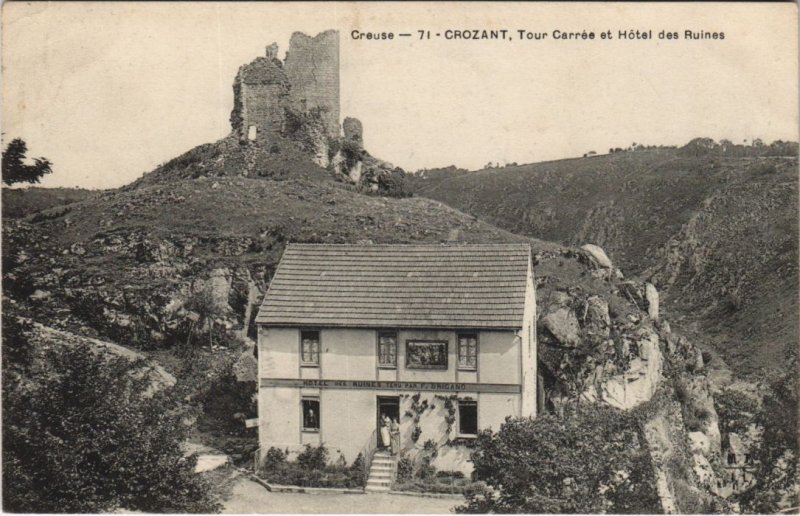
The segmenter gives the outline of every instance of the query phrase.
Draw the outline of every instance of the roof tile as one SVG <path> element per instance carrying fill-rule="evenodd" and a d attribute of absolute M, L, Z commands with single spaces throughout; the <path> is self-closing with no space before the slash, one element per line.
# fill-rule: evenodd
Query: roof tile
<path fill-rule="evenodd" d="M 256 319 L 256 323 L 268 326 L 308 326 L 480 328 L 521 328 L 531 247 L 523 244 L 459 245 L 376 245 L 288 244 Z"/>

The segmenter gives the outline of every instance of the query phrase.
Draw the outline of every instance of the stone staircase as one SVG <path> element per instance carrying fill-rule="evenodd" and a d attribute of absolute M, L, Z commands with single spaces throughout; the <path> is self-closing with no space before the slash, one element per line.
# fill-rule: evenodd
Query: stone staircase
<path fill-rule="evenodd" d="M 394 478 L 397 458 L 386 451 L 377 451 L 374 455 L 365 489 L 366 492 L 389 492 Z"/>

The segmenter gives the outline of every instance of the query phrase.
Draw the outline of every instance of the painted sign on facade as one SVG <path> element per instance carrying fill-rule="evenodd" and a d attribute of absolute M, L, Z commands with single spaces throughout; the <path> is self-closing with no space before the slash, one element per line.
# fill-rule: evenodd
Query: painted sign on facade
<path fill-rule="evenodd" d="M 493 384 L 489 383 L 439 382 L 389 381 L 357 380 L 328 380 L 306 379 L 277 379 L 261 378 L 260 387 L 297 387 L 343 389 L 389 390 L 398 391 L 429 391 L 452 392 L 481 392 L 519 394 L 521 390 L 520 384 Z"/>

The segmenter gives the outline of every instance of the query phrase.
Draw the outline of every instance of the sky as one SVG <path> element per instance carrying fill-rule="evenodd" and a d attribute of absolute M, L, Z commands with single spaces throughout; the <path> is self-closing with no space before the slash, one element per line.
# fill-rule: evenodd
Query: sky
<path fill-rule="evenodd" d="M 765 141 L 798 139 L 797 4 L 629 3 L 471 3 L 301 3 L 285 4 L 261 3 L 13 2 L 2 5 L 3 147 L 16 136 L 28 141 L 29 155 L 52 160 L 54 173 L 43 179 L 41 186 L 119 187 L 130 182 L 164 162 L 200 144 L 216 141 L 229 133 L 233 79 L 239 66 L 263 54 L 266 46 L 277 41 L 283 58 L 292 31 L 314 34 L 332 28 L 340 30 L 341 115 L 358 117 L 363 123 L 365 144 L 370 153 L 407 170 L 453 165 L 476 170 L 489 161 L 526 163 L 578 156 L 632 144 L 682 144 L 699 135 L 738 142 L 760 138 Z M 513 40 L 445 40 L 445 30 L 507 29 Z M 353 39 L 352 30 L 395 33 L 394 40 Z M 552 32 L 595 32 L 595 40 L 555 40 Z M 686 40 L 684 30 L 724 33 L 724 39 Z M 619 31 L 652 30 L 653 39 L 620 40 Z M 519 40 L 519 30 L 549 34 L 545 40 Z M 680 33 L 677 40 L 659 39 L 661 30 Z M 431 31 L 431 39 L 420 39 L 417 30 Z M 600 33 L 611 30 L 612 39 L 600 39 Z"/>

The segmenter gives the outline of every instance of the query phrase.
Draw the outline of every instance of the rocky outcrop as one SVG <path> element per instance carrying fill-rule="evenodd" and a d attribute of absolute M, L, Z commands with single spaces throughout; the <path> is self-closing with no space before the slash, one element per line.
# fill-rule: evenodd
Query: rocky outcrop
<path fill-rule="evenodd" d="M 360 120 L 350 117 L 346 117 L 343 122 L 343 127 L 344 139 L 352 142 L 362 147 L 364 146 L 363 133 L 363 126 Z"/>
<path fill-rule="evenodd" d="M 635 303 L 620 294 L 627 289 L 635 290 L 642 286 L 629 281 L 611 288 L 605 295 L 586 294 L 575 289 L 554 291 L 540 302 L 538 327 L 540 344 L 544 349 L 540 354 L 544 359 L 545 366 L 561 385 L 552 390 L 551 399 L 555 405 L 563 405 L 572 397 L 592 402 L 599 401 L 624 410 L 631 409 L 651 399 L 660 384 L 663 361 L 660 337 L 651 319 Z"/>
<path fill-rule="evenodd" d="M 612 268 L 613 264 L 606 254 L 602 248 L 596 245 L 592 244 L 584 244 L 581 248 L 589 253 L 593 259 L 600 267 L 607 268 Z"/>

